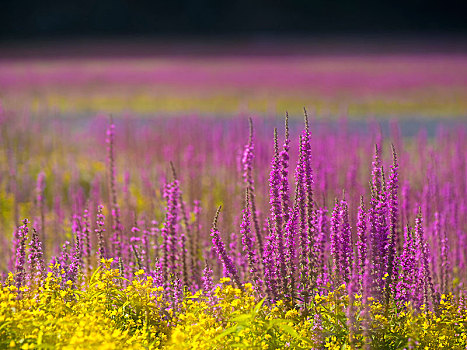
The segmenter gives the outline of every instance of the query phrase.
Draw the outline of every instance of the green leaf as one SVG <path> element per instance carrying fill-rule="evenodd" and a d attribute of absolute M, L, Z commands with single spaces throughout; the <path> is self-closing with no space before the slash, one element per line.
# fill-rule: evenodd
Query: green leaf
<path fill-rule="evenodd" d="M 239 326 L 235 325 L 225 330 L 214 339 L 215 340 L 219 340 L 232 333 L 236 332 L 238 327 Z"/>

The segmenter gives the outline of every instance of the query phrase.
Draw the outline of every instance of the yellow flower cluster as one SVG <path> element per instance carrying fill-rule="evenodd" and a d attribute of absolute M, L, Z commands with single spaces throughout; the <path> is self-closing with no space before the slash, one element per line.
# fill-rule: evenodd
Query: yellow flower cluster
<path fill-rule="evenodd" d="M 112 260 L 104 260 L 101 267 L 88 277 L 84 277 L 74 285 L 70 282 L 61 281 L 54 273 L 50 272 L 41 286 L 17 289 L 11 274 L 0 290 L 0 349 L 29 349 L 230 349 L 239 347 L 265 349 L 297 349 L 310 348 L 333 349 L 351 349 L 360 348 L 367 344 L 372 348 L 466 349 L 467 343 L 467 308 L 464 302 L 449 295 L 443 295 L 436 311 L 416 310 L 408 304 L 403 306 L 389 306 L 374 300 L 365 300 L 359 295 L 349 299 L 344 285 L 325 295 L 317 295 L 308 301 L 306 308 L 298 304 L 294 307 L 286 300 L 279 300 L 271 304 L 264 300 L 258 300 L 253 285 L 246 283 L 243 291 L 233 286 L 229 278 L 222 279 L 209 297 L 201 291 L 193 292 L 186 291 L 176 307 L 168 300 L 166 291 L 141 271 L 137 271 L 131 281 L 125 280 L 116 269 L 110 269 Z M 60 266 L 51 266 L 51 270 L 58 270 Z"/>
<path fill-rule="evenodd" d="M 166 337 L 168 330 L 161 318 L 159 308 L 164 304 L 156 301 L 161 289 L 152 287 L 153 283 L 150 277 L 143 280 L 135 279 L 126 288 L 122 288 L 119 283 L 122 279 L 118 271 L 105 268 L 97 271 L 84 283 L 85 289 L 73 289 L 72 283 L 64 283 L 49 272 L 42 287 L 32 290 L 23 290 L 20 295 L 14 286 L 7 284 L 12 278 L 0 289 L 0 348 L 34 349 L 45 348 L 68 349 L 87 349 L 91 348 L 106 349 L 140 349 L 144 347 L 151 349 L 159 348 Z"/>

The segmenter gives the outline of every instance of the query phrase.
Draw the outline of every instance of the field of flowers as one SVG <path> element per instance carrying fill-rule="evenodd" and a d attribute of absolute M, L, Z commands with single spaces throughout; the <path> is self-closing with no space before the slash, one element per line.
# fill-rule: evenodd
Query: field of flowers
<path fill-rule="evenodd" d="M 296 61 L 291 75 L 281 62 L 272 60 L 269 66 L 251 65 L 235 74 L 236 60 L 231 61 L 231 74 L 215 74 L 216 66 L 202 65 L 180 75 L 176 61 L 160 66 L 131 65 L 103 66 L 70 62 L 49 70 L 47 65 L 0 62 L 0 140 L 0 349 L 467 349 L 467 190 L 466 59 L 452 59 L 449 69 L 440 57 L 400 61 L 392 56 L 390 69 L 371 58 L 357 66 L 336 59 L 316 70 L 316 63 Z M 389 122 L 360 121 L 357 127 L 351 117 L 383 114 L 392 109 L 395 115 L 419 112 L 419 116 L 448 115 L 451 121 L 407 134 L 402 120 Z M 235 94 L 249 85 L 252 101 L 277 101 L 274 109 L 290 102 L 293 112 L 283 118 L 249 117 L 252 113 L 228 116 L 231 111 L 241 112 L 245 98 Z M 152 100 L 129 101 L 142 91 L 161 92 L 161 85 L 166 87 L 161 96 L 183 96 L 183 88 L 200 94 L 191 103 L 176 105 L 182 100 L 169 100 L 164 110 L 154 110 Z M 324 108 L 336 116 L 345 104 L 347 117 L 330 122 L 294 108 L 310 95 L 326 102 Z M 217 91 L 235 99 L 217 101 L 222 108 L 202 109 L 214 101 L 198 99 Z M 129 96 L 124 105 L 112 104 Z M 154 118 L 140 114 L 157 112 Z"/>
<path fill-rule="evenodd" d="M 431 138 L 424 131 L 411 138 L 401 138 L 398 123 L 392 123 L 389 135 L 384 137 L 377 124 L 369 124 L 366 132 L 350 132 L 343 120 L 333 132 L 326 123 L 294 120 L 275 131 L 271 120 L 225 119 L 180 118 L 144 120 L 128 117 L 114 121 L 103 115 L 81 120 L 39 119 L 5 110 L 1 114 L 2 148 L 0 168 L 1 242 L 0 347 L 25 349 L 74 348 L 165 348 L 169 349 L 276 348 L 465 349 L 467 345 L 466 252 L 467 137 L 465 128 L 441 129 Z"/>

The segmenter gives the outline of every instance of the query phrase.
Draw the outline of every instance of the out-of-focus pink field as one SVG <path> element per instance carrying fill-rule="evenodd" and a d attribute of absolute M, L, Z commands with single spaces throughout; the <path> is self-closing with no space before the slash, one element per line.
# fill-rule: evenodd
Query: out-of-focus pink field
<path fill-rule="evenodd" d="M 22 60 L 6 59 L 0 60 L 0 97 L 6 106 L 13 108 L 30 108 L 34 111 L 83 112 L 99 111 L 114 112 L 129 111 L 141 113 L 199 113 L 230 114 L 245 111 L 261 113 L 281 114 L 285 109 L 298 114 L 305 105 L 318 116 L 379 117 L 436 117 L 465 118 L 467 114 L 467 55 L 457 54 L 450 55 L 418 54 L 393 55 L 374 54 L 365 56 L 337 55 L 333 56 L 313 55 L 270 56 L 165 56 L 158 58 L 102 58 L 34 59 Z"/>

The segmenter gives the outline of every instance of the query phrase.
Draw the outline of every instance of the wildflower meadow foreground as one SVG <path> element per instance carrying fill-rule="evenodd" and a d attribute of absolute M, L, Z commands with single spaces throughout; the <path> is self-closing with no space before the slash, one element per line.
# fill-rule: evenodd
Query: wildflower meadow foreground
<path fill-rule="evenodd" d="M 213 119 L 197 117 L 153 119 L 94 117 L 69 120 L 44 116 L 35 118 L 5 110 L 1 112 L 0 195 L 0 272 L 0 349 L 467 349 L 467 156 L 466 127 L 440 128 L 431 135 L 423 131 L 405 138 L 396 122 L 384 133 L 376 123 L 367 123 L 364 130 L 352 130 L 344 119 L 333 126 L 313 120 L 285 119 L 285 127 L 273 120 L 238 118 Z"/>

